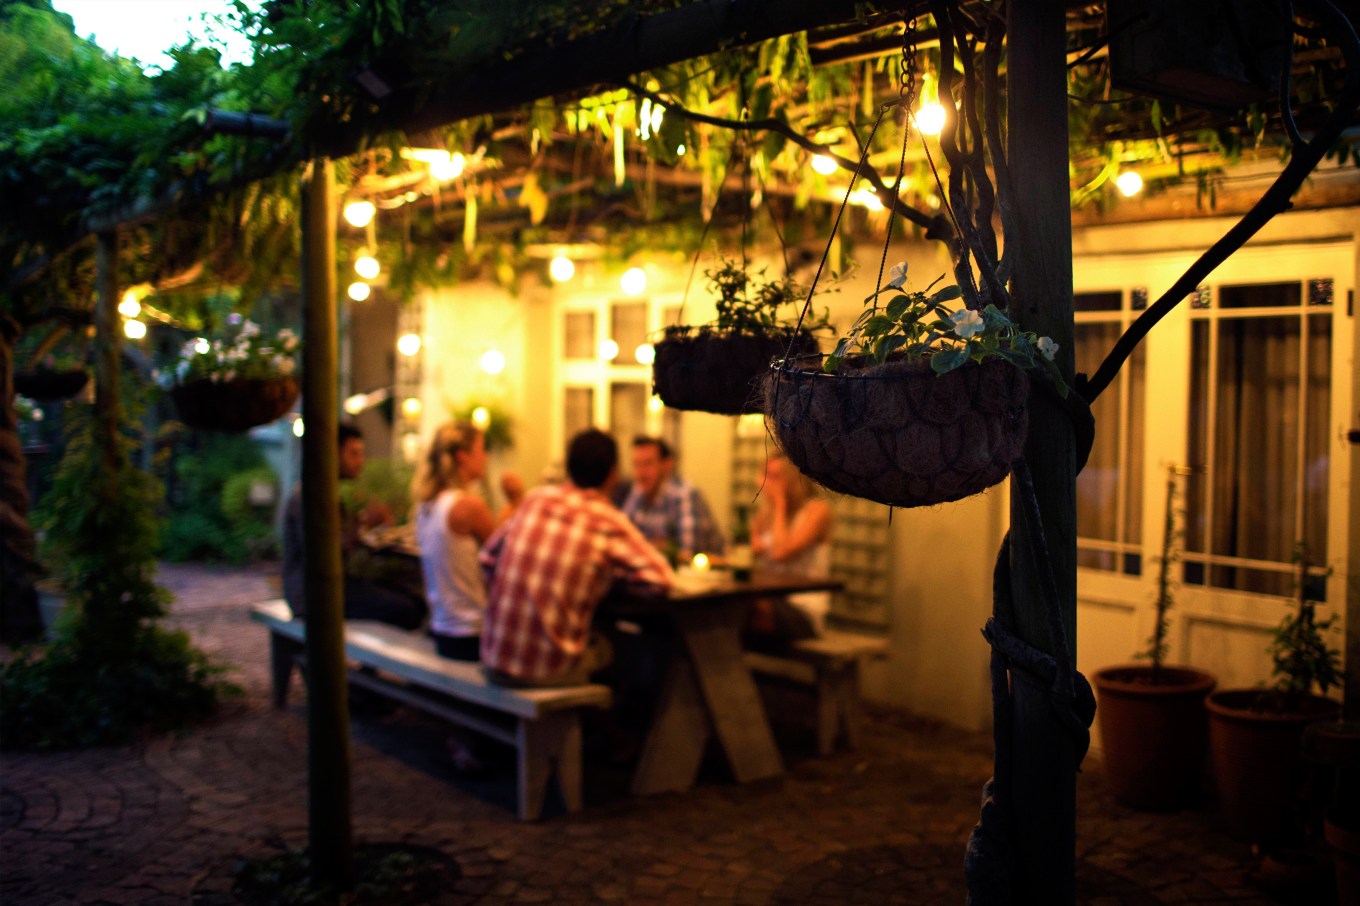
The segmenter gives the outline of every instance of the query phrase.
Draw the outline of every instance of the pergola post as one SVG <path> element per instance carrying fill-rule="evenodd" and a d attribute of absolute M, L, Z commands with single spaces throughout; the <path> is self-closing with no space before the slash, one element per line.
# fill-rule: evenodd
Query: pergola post
<path fill-rule="evenodd" d="M 353 881 L 351 806 L 351 747 L 344 651 L 343 602 L 339 499 L 336 282 L 335 267 L 333 164 L 326 158 L 312 161 L 302 183 L 303 390 L 302 495 L 305 548 L 306 642 L 308 697 L 308 803 L 309 843 L 313 876 L 315 884 L 349 890 Z"/>
<path fill-rule="evenodd" d="M 1012 0 L 1008 5 L 1007 46 L 1009 148 L 1018 214 L 1023 229 L 1005 239 L 1021 246 L 1014 282 L 1014 310 L 1022 327 L 1059 342 L 1059 363 L 1072 383 L 1073 331 L 1071 214 L 1069 197 L 1065 4 L 1042 0 Z M 1058 721 L 1045 691 L 1025 681 L 1013 681 L 1013 760 L 1016 867 L 1014 902 L 1058 904 L 1075 902 L 1075 842 L 1076 762 L 1071 730 Z M 1033 479 L 1072 659 L 1076 643 L 1076 526 L 1074 430 L 1066 414 L 1040 392 L 1031 397 L 1029 440 L 1024 454 Z M 1012 480 L 1010 563 L 1015 607 L 1013 630 L 1031 645 L 1052 655 L 1057 649 L 1046 615 L 1035 557 L 1042 555 L 1026 525 L 1019 492 Z"/>

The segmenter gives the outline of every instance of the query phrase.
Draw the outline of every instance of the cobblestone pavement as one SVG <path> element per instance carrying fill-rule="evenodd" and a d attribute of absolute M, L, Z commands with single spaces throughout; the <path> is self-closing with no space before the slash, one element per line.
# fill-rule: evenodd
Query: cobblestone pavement
<path fill-rule="evenodd" d="M 587 809 L 573 816 L 551 811 L 540 824 L 518 824 L 512 815 L 513 774 L 507 769 L 477 783 L 455 777 L 446 764 L 443 729 L 427 718 L 403 709 L 381 716 L 356 716 L 353 725 L 353 819 L 356 841 L 410 843 L 436 847 L 455 859 L 462 877 L 441 903 L 545 903 L 924 904 L 964 902 L 961 859 L 982 784 L 991 771 L 991 740 L 888 711 L 872 712 L 861 749 L 822 759 L 810 757 L 810 734 L 782 733 L 791 769 L 780 779 L 738 786 L 711 764 L 692 793 L 626 798 L 622 773 L 594 767 L 587 774 Z M 234 677 L 246 690 L 210 723 L 180 736 L 153 738 L 123 748 L 52 754 L 0 755 L 0 901 L 6 904 L 170 904 L 227 902 L 239 862 L 306 843 L 306 698 L 296 686 L 290 707 L 278 712 L 267 704 L 267 632 L 247 619 L 248 602 L 276 595 L 268 570 L 166 566 L 160 578 L 177 596 L 174 617 L 209 653 L 237 667 Z M 1161 816 L 1133 813 L 1107 799 L 1098 764 L 1089 762 L 1079 781 L 1078 892 L 1083 904 L 1276 903 L 1244 880 L 1251 852 L 1221 835 L 1208 809 Z"/>

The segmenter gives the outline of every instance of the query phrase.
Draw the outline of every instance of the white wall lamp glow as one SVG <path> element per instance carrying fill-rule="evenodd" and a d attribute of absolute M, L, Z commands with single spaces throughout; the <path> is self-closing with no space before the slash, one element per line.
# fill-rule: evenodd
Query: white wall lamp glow
<path fill-rule="evenodd" d="M 1144 188 L 1144 182 L 1140 174 L 1131 170 L 1120 173 L 1115 181 L 1117 189 L 1126 197 L 1130 197 L 1139 193 Z"/>
<path fill-rule="evenodd" d="M 633 267 L 624 272 L 620 281 L 621 289 L 627 296 L 640 296 L 647 288 L 647 273 L 640 267 Z"/>
<path fill-rule="evenodd" d="M 368 255 L 364 255 L 355 260 L 354 269 L 357 275 L 367 280 L 375 279 L 381 273 L 381 267 L 376 258 Z"/>
<path fill-rule="evenodd" d="M 915 115 L 914 120 L 917 130 L 924 135 L 939 135 L 942 131 L 947 118 L 947 111 L 941 104 L 930 102 L 922 105 Z"/>
<path fill-rule="evenodd" d="M 551 259 L 549 266 L 549 273 L 553 280 L 557 282 L 565 282 L 571 279 L 575 272 L 575 266 L 571 259 L 563 255 L 557 255 Z"/>
<path fill-rule="evenodd" d="M 819 154 L 813 156 L 811 160 L 811 167 L 817 173 L 823 175 L 829 175 L 836 172 L 839 167 L 834 159 L 826 155 Z"/>
<path fill-rule="evenodd" d="M 636 361 L 642 365 L 652 365 L 655 360 L 655 349 L 652 344 L 644 343 L 635 348 L 634 354 Z"/>
<path fill-rule="evenodd" d="M 349 298 L 357 302 L 362 302 L 368 299 L 371 294 L 371 288 L 368 284 L 361 281 L 357 281 L 350 284 L 347 290 L 347 294 Z"/>
<path fill-rule="evenodd" d="M 495 349 L 490 349 L 483 353 L 480 359 L 480 364 L 483 370 L 490 375 L 498 375 L 504 371 L 506 364 L 505 356 L 499 351 Z"/>
<path fill-rule="evenodd" d="M 599 358 L 604 361 L 612 361 L 619 355 L 619 347 L 617 342 L 611 338 L 606 338 L 600 342 L 597 350 Z"/>
<path fill-rule="evenodd" d="M 124 323 L 124 331 L 126 336 L 131 339 L 138 340 L 144 338 L 147 332 L 147 328 L 146 324 L 138 320 L 126 320 Z"/>
<path fill-rule="evenodd" d="M 413 357 L 420 351 L 422 344 L 421 338 L 418 334 L 412 333 L 406 333 L 397 339 L 397 348 L 404 355 L 408 357 Z"/>
<path fill-rule="evenodd" d="M 373 219 L 376 213 L 376 207 L 372 201 L 356 201 L 346 204 L 343 210 L 343 215 L 346 221 L 353 226 L 362 228 L 368 225 Z"/>

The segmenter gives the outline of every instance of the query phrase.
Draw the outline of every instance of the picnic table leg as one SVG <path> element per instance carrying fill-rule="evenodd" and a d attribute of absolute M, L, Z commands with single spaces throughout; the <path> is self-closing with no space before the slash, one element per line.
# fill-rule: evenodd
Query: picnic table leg
<path fill-rule="evenodd" d="M 282 710 L 286 705 L 292 673 L 296 664 L 296 657 L 302 646 L 298 643 L 277 633 L 271 633 L 270 640 L 271 674 L 274 706 Z"/>
<path fill-rule="evenodd" d="M 724 606 L 696 608 L 677 613 L 675 618 L 680 629 L 715 731 L 724 750 L 735 779 L 742 783 L 779 775 L 784 769 L 759 692 L 744 659 L 739 636 L 745 621 L 745 609 Z"/>
<path fill-rule="evenodd" d="M 651 728 L 644 742 L 632 784 L 633 795 L 647 795 L 663 792 L 689 790 L 694 784 L 707 742 L 711 735 L 711 725 L 690 663 L 684 655 L 678 652 L 670 659 Z"/>
<path fill-rule="evenodd" d="M 818 666 L 817 709 L 818 753 L 824 756 L 832 752 L 838 738 L 843 734 L 848 748 L 856 748 L 859 734 L 858 663 L 854 660 L 828 662 Z"/>
<path fill-rule="evenodd" d="M 575 711 L 546 714 L 534 720 L 520 719 L 518 726 L 516 743 L 518 756 L 518 812 L 521 820 L 534 821 L 540 817 L 546 796 L 549 779 L 555 766 L 558 783 L 567 812 L 578 811 L 582 805 L 581 735 L 579 716 Z"/>

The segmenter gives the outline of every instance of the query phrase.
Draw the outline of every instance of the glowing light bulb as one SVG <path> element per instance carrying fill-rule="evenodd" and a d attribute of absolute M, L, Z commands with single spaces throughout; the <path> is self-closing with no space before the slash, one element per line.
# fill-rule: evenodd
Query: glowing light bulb
<path fill-rule="evenodd" d="M 195 352 L 201 355 L 209 352 L 211 348 L 210 342 L 205 338 L 200 337 L 195 340 L 194 347 Z"/>
<path fill-rule="evenodd" d="M 812 157 L 811 166 L 814 171 L 822 175 L 829 175 L 835 172 L 839 169 L 838 165 L 834 159 L 826 155 L 817 154 Z"/>
<path fill-rule="evenodd" d="M 368 394 L 364 393 L 360 393 L 349 396 L 344 402 L 343 407 L 344 411 L 350 415 L 358 415 L 366 408 L 368 399 Z"/>
<path fill-rule="evenodd" d="M 707 572 L 710 568 L 710 560 L 706 553 L 700 552 L 694 555 L 691 565 L 695 571 L 702 572 Z"/>
<path fill-rule="evenodd" d="M 128 320 L 124 322 L 124 332 L 127 337 L 133 339 L 141 339 L 146 336 L 147 330 L 146 324 L 138 320 Z"/>
<path fill-rule="evenodd" d="M 292 432 L 295 437 L 301 438 L 304 434 L 305 429 L 303 419 L 299 416 L 293 423 Z"/>
<path fill-rule="evenodd" d="M 361 277 L 367 280 L 371 280 L 377 277 L 381 271 L 381 267 L 377 259 L 371 256 L 366 255 L 358 258 L 354 264 L 354 270 Z"/>
<path fill-rule="evenodd" d="M 622 275 L 620 283 L 622 290 L 626 295 L 633 296 L 641 295 L 645 291 L 647 284 L 647 274 L 641 267 L 634 267 L 629 269 Z"/>
<path fill-rule="evenodd" d="M 409 397 L 403 400 L 402 409 L 403 414 L 409 418 L 417 418 L 421 414 L 423 407 L 421 400 L 415 397 Z"/>
<path fill-rule="evenodd" d="M 481 356 L 480 361 L 481 368 L 488 374 L 493 375 L 498 375 L 504 371 L 506 364 L 506 360 L 504 354 L 497 350 L 493 349 L 487 351 Z"/>
<path fill-rule="evenodd" d="M 851 196 L 851 202 L 872 211 L 882 211 L 884 206 L 878 196 L 872 189 L 862 188 L 854 191 Z"/>
<path fill-rule="evenodd" d="M 405 333 L 397 341 L 397 349 L 404 355 L 408 357 L 414 356 L 420 351 L 422 344 L 421 338 L 418 334 L 412 333 Z"/>
<path fill-rule="evenodd" d="M 686 153 L 686 147 L 683 143 L 677 146 L 676 152 L 677 156 L 684 156 Z"/>
<path fill-rule="evenodd" d="M 597 352 L 600 359 L 606 361 L 611 361 L 617 357 L 619 352 L 619 347 L 616 341 L 610 338 L 606 338 L 600 342 Z"/>
<path fill-rule="evenodd" d="M 485 431 L 490 424 L 491 418 L 489 411 L 486 407 L 478 406 L 471 412 L 471 423 L 481 431 Z"/>
<path fill-rule="evenodd" d="M 361 302 L 367 300 L 371 294 L 371 288 L 369 284 L 359 281 L 350 284 L 347 290 L 348 297 L 357 302 Z"/>
<path fill-rule="evenodd" d="M 372 201 L 356 201 L 347 204 L 343 210 L 343 216 L 348 223 L 356 227 L 365 227 L 372 221 L 376 213 L 376 207 Z"/>
<path fill-rule="evenodd" d="M 1126 197 L 1130 197 L 1139 193 L 1144 188 L 1144 182 L 1140 174 L 1135 171 L 1123 171 L 1115 180 L 1116 186 L 1122 195 Z"/>
<path fill-rule="evenodd" d="M 429 167 L 431 176 L 437 180 L 443 182 L 455 179 L 462 175 L 465 167 L 465 156 L 460 153 L 453 153 L 448 160 L 430 162 Z"/>
<path fill-rule="evenodd" d="M 941 105 L 934 102 L 923 104 L 915 115 L 914 120 L 918 131 L 925 135 L 939 135 L 943 129 L 947 118 L 947 110 Z"/>
<path fill-rule="evenodd" d="M 647 407 L 650 413 L 660 413 L 664 408 L 664 404 L 660 397 L 656 395 L 652 395 L 648 401 Z"/>
<path fill-rule="evenodd" d="M 136 318 L 141 312 L 141 305 L 136 295 L 132 290 L 128 290 L 123 296 L 118 306 L 118 312 L 126 318 Z"/>
<path fill-rule="evenodd" d="M 655 349 L 652 344 L 644 343 L 635 348 L 634 354 L 636 361 L 642 365 L 652 365 L 655 360 Z"/>
<path fill-rule="evenodd" d="M 549 273 L 553 280 L 557 282 L 565 282 L 571 279 L 575 272 L 575 266 L 571 259 L 559 254 L 551 260 L 549 267 Z"/>

